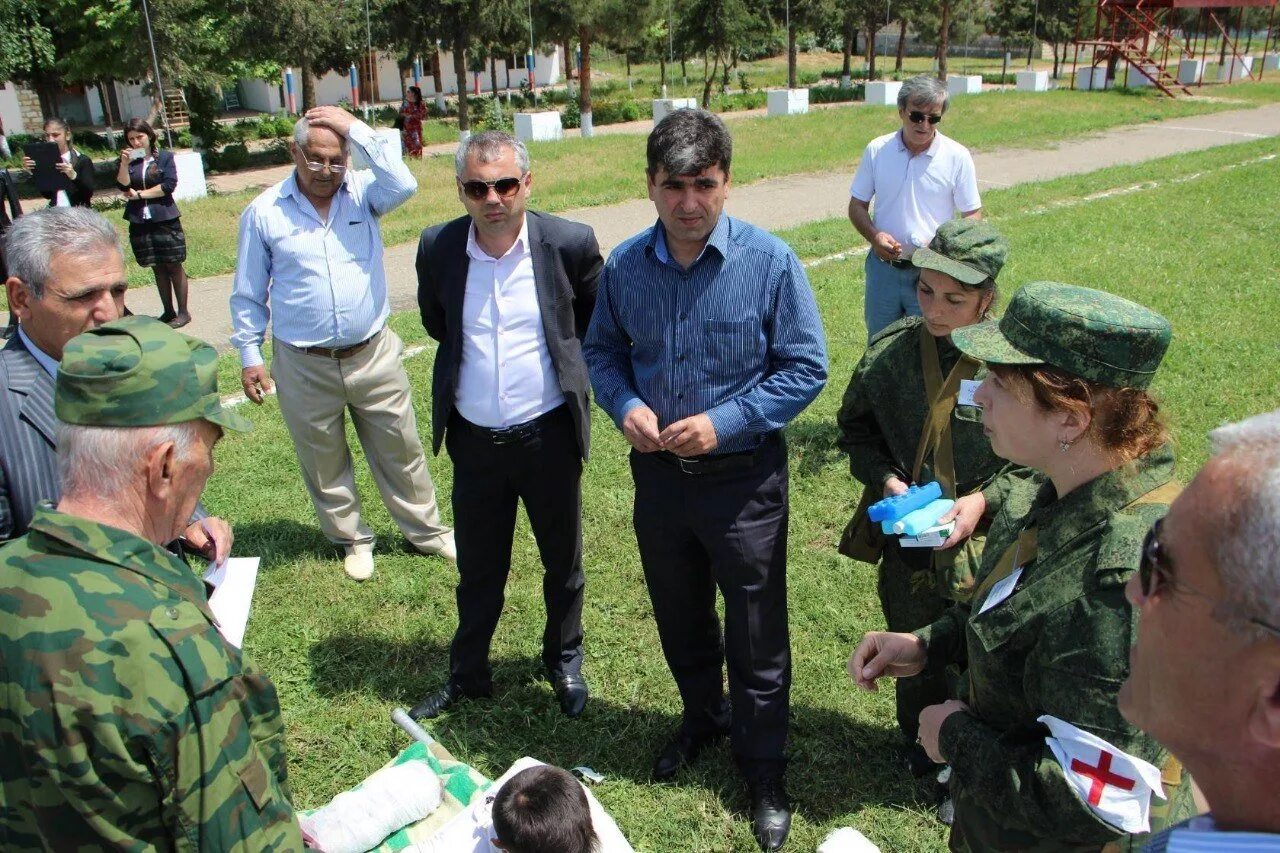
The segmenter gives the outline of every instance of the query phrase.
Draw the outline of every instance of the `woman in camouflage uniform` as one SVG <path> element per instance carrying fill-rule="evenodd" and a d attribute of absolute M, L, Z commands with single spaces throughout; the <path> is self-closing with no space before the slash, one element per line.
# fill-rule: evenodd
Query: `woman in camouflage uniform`
<path fill-rule="evenodd" d="M 1155 403 L 1145 391 L 1172 338 L 1167 320 L 1142 306 L 1095 290 L 1034 282 L 1015 294 L 1003 319 L 959 330 L 952 336 L 959 350 L 986 362 L 991 372 L 975 396 L 995 453 L 1038 473 L 1006 486 L 1001 509 L 992 524 L 970 604 L 958 604 L 931 625 L 913 633 L 868 633 L 849 661 L 850 675 L 866 690 L 883 674 L 900 677 L 954 663 L 968 666 L 968 687 L 964 701 L 951 700 L 926 708 L 920 716 L 920 740 L 933 760 L 951 764 L 955 816 L 950 842 L 952 850 L 1122 850 L 1134 842 L 1123 834 L 1149 819 L 1153 829 L 1190 813 L 1190 785 L 1162 747 L 1121 718 L 1114 699 L 1127 673 L 1136 620 L 1123 586 L 1139 564 L 1143 535 L 1175 495 L 1173 453 Z M 1058 759 L 1047 722 L 1107 742 L 1080 761 Z M 1162 772 L 1166 801 L 1146 797 L 1147 788 L 1106 768 L 1137 758 Z M 1135 819 L 1116 819 L 1116 802 Z"/>
<path fill-rule="evenodd" d="M 978 360 L 962 356 L 950 340 L 952 331 L 983 321 L 994 303 L 996 278 L 1007 257 L 1007 241 L 989 224 L 979 220 L 959 219 L 942 224 L 928 249 L 918 249 L 911 258 L 921 272 L 916 292 L 923 316 L 902 318 L 873 337 L 846 389 L 837 419 L 840 430 L 839 447 L 849 455 L 852 476 L 864 486 L 864 498 L 842 539 L 842 553 L 873 563 L 879 550 L 878 594 L 888 629 L 899 633 L 923 628 L 939 618 L 951 602 L 966 600 L 980 559 L 985 527 L 980 513 L 962 515 L 946 549 L 901 548 L 895 536 L 862 553 L 848 547 L 871 502 L 907 491 L 908 484 L 938 481 L 948 499 L 972 494 L 992 479 L 1004 463 L 994 455 L 982 428 L 980 411 L 971 401 L 956 403 L 961 381 L 980 379 L 987 373 Z M 945 674 L 939 670 L 896 681 L 898 723 L 905 736 L 908 766 L 918 778 L 934 766 L 916 741 L 918 716 L 925 707 L 944 701 L 948 695 Z"/>

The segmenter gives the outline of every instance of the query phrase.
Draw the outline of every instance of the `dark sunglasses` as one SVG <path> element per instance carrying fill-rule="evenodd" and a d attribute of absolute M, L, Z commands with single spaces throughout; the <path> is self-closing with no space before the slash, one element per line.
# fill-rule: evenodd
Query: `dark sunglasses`
<path fill-rule="evenodd" d="M 1143 598 L 1150 599 L 1162 591 L 1181 590 L 1205 599 L 1214 605 L 1215 614 L 1223 603 L 1183 582 L 1175 582 L 1172 564 L 1167 553 L 1160 540 L 1160 535 L 1163 519 L 1155 521 L 1146 535 L 1142 548 L 1139 570 L 1139 581 Z M 1259 627 L 1271 634 L 1280 637 L 1280 629 L 1258 618 L 1246 617 L 1242 620 L 1251 625 Z"/>
<path fill-rule="evenodd" d="M 906 115 L 911 123 L 920 123 L 927 120 L 930 125 L 935 125 L 941 122 L 943 117 L 942 115 L 928 114 L 921 111 L 911 111 Z"/>
<path fill-rule="evenodd" d="M 519 189 L 523 182 L 523 178 L 505 177 L 492 181 L 469 180 L 461 183 L 464 193 L 473 200 L 483 200 L 488 197 L 489 189 L 493 188 L 499 197 L 504 199 L 512 197 Z"/>

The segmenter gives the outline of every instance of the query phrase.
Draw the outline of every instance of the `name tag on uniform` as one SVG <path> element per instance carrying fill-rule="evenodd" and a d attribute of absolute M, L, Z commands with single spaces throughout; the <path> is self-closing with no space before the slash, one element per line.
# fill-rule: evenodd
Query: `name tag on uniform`
<path fill-rule="evenodd" d="M 981 407 L 974 399 L 974 395 L 982 383 L 976 380 L 961 380 L 957 401 L 958 405 Z"/>
<path fill-rule="evenodd" d="M 1012 594 L 1023 571 L 1021 567 L 1016 569 L 1007 577 L 992 586 L 987 597 L 978 611 L 979 616 L 1006 599 Z"/>

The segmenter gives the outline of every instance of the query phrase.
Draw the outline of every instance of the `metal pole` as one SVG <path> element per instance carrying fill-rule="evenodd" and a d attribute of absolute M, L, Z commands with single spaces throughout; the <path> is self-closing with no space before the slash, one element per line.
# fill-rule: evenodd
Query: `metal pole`
<path fill-rule="evenodd" d="M 153 63 L 153 70 L 161 107 L 160 112 L 161 119 L 166 135 L 167 146 L 172 150 L 173 146 L 172 132 L 168 124 L 167 110 L 155 43 L 149 13 L 149 8 L 147 0 L 141 0 Z"/>
<path fill-rule="evenodd" d="M 1033 54 L 1037 41 L 1036 37 L 1038 25 L 1038 0 L 1035 0 L 1033 7 L 1033 22 L 1031 36 L 1031 45 L 1029 45 L 1027 63 L 1028 69 L 1032 69 Z"/>
<path fill-rule="evenodd" d="M 527 64 L 527 72 L 535 107 L 537 103 L 536 74 L 535 76 L 535 48 L 534 33 L 531 0 L 528 0 L 527 7 L 529 29 L 530 47 Z"/>
<path fill-rule="evenodd" d="M 669 40 L 669 51 L 667 65 L 667 80 L 673 80 L 674 71 L 673 67 L 674 57 L 673 40 L 674 42 L 674 22 L 672 6 L 672 0 L 668 0 L 668 7 L 667 24 Z M 663 89 L 663 98 L 665 99 L 667 95 L 667 85 L 664 80 Z"/>
<path fill-rule="evenodd" d="M 369 105 L 372 99 L 376 97 L 379 90 L 371 40 L 371 28 L 369 0 L 365 0 L 366 14 L 366 28 L 367 50 L 366 60 L 368 64 L 370 76 L 369 85 L 365 94 L 365 103 L 364 116 L 367 123 L 369 117 Z"/>

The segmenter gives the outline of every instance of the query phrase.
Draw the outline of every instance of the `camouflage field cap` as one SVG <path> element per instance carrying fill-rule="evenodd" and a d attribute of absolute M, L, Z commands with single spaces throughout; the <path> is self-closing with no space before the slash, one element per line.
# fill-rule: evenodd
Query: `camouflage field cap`
<path fill-rule="evenodd" d="M 116 320 L 82 333 L 67 343 L 58 372 L 55 402 L 56 416 L 65 423 L 89 426 L 135 427 L 166 425 L 204 419 L 231 430 L 250 431 L 250 421 L 221 405 L 218 395 L 216 353 L 207 343 L 172 330 L 168 325 L 148 317 L 134 316 Z"/>
<path fill-rule="evenodd" d="M 937 270 L 965 284 L 979 285 L 989 278 L 995 279 L 1006 261 L 1008 252 L 1008 241 L 992 226 L 983 220 L 969 219 L 953 219 L 942 224 L 927 248 L 922 246 L 912 254 L 911 259 L 915 267 Z"/>
<path fill-rule="evenodd" d="M 1147 388 L 1172 339 L 1171 325 L 1164 317 L 1136 303 L 1102 291 L 1051 282 L 1033 282 L 1016 291 L 1003 317 L 952 331 L 952 341 L 963 353 L 992 364 L 1048 364 L 1080 377 L 1114 387 Z"/>

